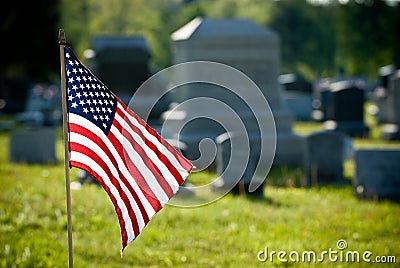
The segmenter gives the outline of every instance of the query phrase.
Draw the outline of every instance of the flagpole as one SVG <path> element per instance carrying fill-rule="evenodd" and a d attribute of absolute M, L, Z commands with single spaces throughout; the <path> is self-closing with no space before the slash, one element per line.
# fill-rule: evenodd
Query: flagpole
<path fill-rule="evenodd" d="M 68 139 L 67 104 L 67 97 L 66 70 L 65 48 L 66 42 L 65 35 L 63 29 L 59 29 L 59 34 L 60 55 L 61 69 L 61 80 L 62 98 L 63 120 L 63 127 L 64 149 L 64 163 L 66 179 L 66 190 L 67 212 L 67 218 L 68 240 L 68 245 L 69 267 L 73 268 L 73 258 L 72 235 L 71 205 L 70 182 L 69 154 Z"/>

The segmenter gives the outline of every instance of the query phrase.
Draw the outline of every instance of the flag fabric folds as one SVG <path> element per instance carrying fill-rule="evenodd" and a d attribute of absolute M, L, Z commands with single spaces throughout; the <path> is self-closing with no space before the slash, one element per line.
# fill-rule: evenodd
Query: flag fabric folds
<path fill-rule="evenodd" d="M 80 62 L 69 47 L 65 47 L 67 95 L 68 141 L 70 155 L 69 162 L 70 167 L 75 167 L 85 170 L 90 174 L 100 183 L 111 199 L 118 217 L 122 239 L 121 254 L 126 246 L 136 238 L 154 215 L 162 208 L 178 190 L 192 169 L 192 164 L 177 151 L 153 129 L 148 125 L 131 110 Z"/>

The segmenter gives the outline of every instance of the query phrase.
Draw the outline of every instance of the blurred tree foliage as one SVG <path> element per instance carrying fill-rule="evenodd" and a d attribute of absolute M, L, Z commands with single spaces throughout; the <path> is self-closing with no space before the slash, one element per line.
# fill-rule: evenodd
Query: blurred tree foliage
<path fill-rule="evenodd" d="M 335 10 L 335 19 L 334 32 L 336 37 L 335 66 L 342 66 L 349 74 L 363 74 L 371 76 L 377 73 L 377 68 L 389 64 L 394 64 L 400 67 L 400 2 L 394 7 L 387 5 L 384 1 L 378 0 L 367 0 L 362 5 L 352 1 L 345 5 L 338 6 Z"/>
<path fill-rule="evenodd" d="M 337 75 L 344 70 L 347 75 L 363 75 L 373 78 L 377 76 L 379 67 L 390 64 L 400 64 L 400 5 L 392 6 L 381 0 L 340 0 L 323 1 L 323 5 L 317 0 L 284 0 L 276 1 L 254 0 L 119 0 L 62 0 L 63 5 L 62 20 L 67 32 L 81 52 L 90 45 L 90 37 L 98 34 L 143 35 L 147 39 L 153 56 L 153 66 L 160 69 L 171 65 L 171 33 L 179 28 L 196 16 L 216 18 L 250 18 L 263 25 L 272 28 L 280 34 L 282 46 L 282 72 L 298 72 L 310 79 Z"/>
<path fill-rule="evenodd" d="M 337 75 L 340 70 L 345 70 L 347 75 L 365 75 L 371 78 L 377 77 L 378 67 L 390 64 L 400 65 L 400 5 L 388 5 L 384 0 L 332 0 L 328 1 L 310 0 L 277 0 L 273 1 L 259 0 L 57 0 L 45 0 L 37 2 L 24 1 L 23 6 L 18 2 L 11 2 L 1 12 L 2 65 L 0 69 L 0 75 L 24 74 L 37 79 L 59 76 L 59 59 L 57 41 L 58 28 L 63 28 L 66 33 L 67 42 L 83 60 L 83 51 L 90 47 L 91 38 L 96 35 L 143 35 L 148 42 L 152 56 L 152 66 L 157 70 L 171 65 L 171 34 L 196 16 L 219 18 L 249 18 L 278 32 L 281 37 L 282 72 L 298 72 L 310 79 Z"/>
<path fill-rule="evenodd" d="M 0 56 L 2 63 L 0 66 L 0 77 L 24 77 L 39 80 L 48 80 L 54 78 L 54 70 L 59 71 L 60 67 L 59 58 L 58 33 L 57 25 L 60 21 L 59 8 L 60 2 L 57 0 L 44 0 L 40 1 L 11 1 L 4 5 L 0 11 L 0 31 L 1 45 Z"/>
<path fill-rule="evenodd" d="M 334 22 L 334 6 L 322 6 L 306 4 L 304 0 L 292 0 L 290 1 L 280 1 L 275 3 L 274 10 L 274 15 L 269 26 L 280 34 L 282 46 L 282 72 L 298 72 L 309 79 L 313 79 L 316 77 L 327 76 L 335 72 L 335 66 L 334 62 L 335 52 L 335 35 L 333 30 Z"/>

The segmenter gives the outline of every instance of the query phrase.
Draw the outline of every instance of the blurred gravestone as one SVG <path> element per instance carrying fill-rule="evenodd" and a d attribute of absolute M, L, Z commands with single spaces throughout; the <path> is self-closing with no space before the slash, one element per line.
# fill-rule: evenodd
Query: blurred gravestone
<path fill-rule="evenodd" d="M 315 86 L 313 87 L 312 102 L 312 119 L 316 121 L 322 122 L 326 120 L 327 118 L 327 107 L 330 100 L 331 90 L 330 92 L 329 86 L 330 82 L 325 80 L 320 80 L 322 81 L 317 82 Z"/>
<path fill-rule="evenodd" d="M 244 73 L 258 86 L 268 102 L 275 119 L 277 144 L 274 163 L 280 165 L 303 165 L 304 139 L 292 132 L 292 116 L 282 100 L 278 79 L 280 64 L 280 39 L 277 33 L 250 20 L 244 19 L 210 19 L 196 18 L 172 34 L 173 44 L 173 56 L 174 64 L 195 61 L 208 61 L 220 63 L 230 66 Z M 233 109 L 242 120 L 246 127 L 252 146 L 250 158 L 255 157 L 260 154 L 260 134 L 265 138 L 273 133 L 260 133 L 259 127 L 253 115 L 254 110 L 263 116 L 262 120 L 269 120 L 266 112 L 260 111 L 260 107 L 248 107 L 239 96 L 226 89 L 213 84 L 193 83 L 177 89 L 172 96 L 173 102 L 182 103 L 190 99 L 203 97 L 218 100 L 226 104 Z M 177 139 L 187 145 L 187 150 L 184 152 L 189 159 L 196 159 L 201 156 L 198 148 L 201 140 L 207 138 L 214 140 L 226 131 L 219 123 L 203 118 L 199 118 L 185 125 L 186 120 L 198 114 L 202 114 L 205 108 L 210 112 L 211 107 L 197 107 L 186 105 L 180 105 L 179 108 L 166 112 L 167 119 L 164 125 L 165 131 L 171 133 L 171 139 Z M 213 118 L 221 119 L 221 122 L 226 123 L 232 121 L 233 117 L 219 109 L 214 109 Z M 176 75 L 195 78 L 195 74 L 185 72 Z M 224 74 L 215 73 L 210 75 L 224 77 Z M 263 150 L 273 150 L 272 146 Z M 227 176 L 223 180 L 230 180 Z"/>
<path fill-rule="evenodd" d="M 355 195 L 360 198 L 372 199 L 376 199 L 380 200 L 385 199 L 400 201 L 400 151 L 395 149 L 360 149 L 355 152 L 356 175 L 353 183 L 355 190 Z"/>
<path fill-rule="evenodd" d="M 98 78 L 118 96 L 127 103 L 132 95 L 137 89 L 150 75 L 148 63 L 150 59 L 150 55 L 146 41 L 143 37 L 137 36 L 130 37 L 126 36 L 97 36 L 92 39 L 91 50 L 89 50 L 93 53 L 85 52 L 85 56 L 89 59 L 89 67 Z"/>
<path fill-rule="evenodd" d="M 331 131 L 324 131 L 311 134 L 307 137 L 307 144 L 306 165 L 307 185 L 315 185 L 319 183 L 329 183 L 340 182 L 343 178 L 343 165 L 345 153 L 345 139 L 346 137 L 343 133 Z"/>
<path fill-rule="evenodd" d="M 330 91 L 331 91 L 327 108 L 327 117 L 328 121 L 325 122 L 325 129 L 339 131 L 351 136 L 364 137 L 368 135 L 369 129 L 364 122 L 364 111 L 365 93 L 363 89 L 358 86 L 355 82 L 349 81 L 342 81 L 338 82 L 335 82 L 330 85 Z"/>
<path fill-rule="evenodd" d="M 387 123 L 388 123 L 387 113 L 387 109 L 388 107 L 386 102 L 388 94 L 389 78 L 395 73 L 396 69 L 394 65 L 389 65 L 379 68 L 379 74 L 380 84 L 375 90 L 375 95 L 377 103 L 379 109 L 378 116 L 378 123 L 382 124 Z"/>
<path fill-rule="evenodd" d="M 400 70 L 395 71 L 388 79 L 387 89 L 385 103 L 383 106 L 385 107 L 386 123 L 382 126 L 383 138 L 387 140 L 400 140 Z"/>
<path fill-rule="evenodd" d="M 240 162 L 246 160 L 239 157 L 232 157 L 232 150 L 231 144 L 233 140 L 239 138 L 232 135 L 228 135 L 225 132 L 216 138 L 217 148 L 216 164 L 217 170 L 217 174 L 223 178 L 232 178 L 239 174 L 243 171 L 242 179 L 236 184 L 235 184 L 231 190 L 232 193 L 237 195 L 240 194 L 249 194 L 259 196 L 263 196 L 263 187 L 259 187 L 253 192 L 249 193 L 249 188 L 250 182 L 254 175 L 254 171 L 259 160 L 256 154 L 249 154 L 248 162 L 245 169 L 243 170 Z M 250 150 L 257 148 L 259 141 L 260 137 L 259 135 L 255 135 L 250 138 Z M 219 185 L 216 185 L 215 189 L 218 189 Z M 230 160 L 233 163 L 229 163 Z M 228 164 L 230 166 L 228 169 Z M 240 145 L 240 139 L 239 142 Z"/>
<path fill-rule="evenodd" d="M 15 163 L 34 164 L 53 164 L 57 163 L 55 151 L 56 141 L 56 129 L 51 127 L 45 127 L 43 128 L 34 128 L 20 129 L 14 130 L 11 134 L 10 138 L 9 151 L 9 157 L 10 161 Z"/>
<path fill-rule="evenodd" d="M 225 64 L 239 70 L 252 79 L 262 92 L 270 105 L 275 120 L 277 135 L 277 143 L 275 163 L 280 164 L 298 165 L 303 163 L 302 148 L 304 141 L 301 137 L 292 133 L 292 116 L 282 100 L 278 79 L 280 64 L 280 39 L 277 33 L 250 20 L 244 19 L 210 19 L 196 18 L 172 34 L 173 44 L 173 58 L 175 64 L 191 61 L 210 61 Z M 250 132 L 254 131 L 256 122 L 249 115 L 251 111 L 242 100 L 228 90 L 220 89 L 216 85 L 192 84 L 181 88 L 173 94 L 173 101 L 180 103 L 191 98 L 202 97 L 208 97 L 220 100 L 234 109 L 243 120 Z M 188 126 L 180 135 L 182 141 L 188 145 L 188 149 L 197 148 L 200 140 L 206 137 L 214 139 L 225 131 L 219 125 L 213 125 L 207 120 L 197 120 L 196 124 L 192 124 L 192 128 Z M 188 107 L 185 111 L 175 110 L 174 113 L 178 115 L 170 119 L 171 127 L 168 131 L 176 134 L 185 120 L 177 114 L 187 116 L 197 112 Z M 191 157 L 195 158 L 199 156 L 197 150 L 187 152 Z M 183 73 L 179 75 L 193 75 Z M 256 110 L 258 107 L 249 107 Z M 171 124 L 173 120 L 177 121 Z"/>
<path fill-rule="evenodd" d="M 290 111 L 296 120 L 305 121 L 311 120 L 312 112 L 312 93 L 313 89 L 311 83 L 302 77 L 295 74 L 283 74 L 285 75 L 280 75 L 278 80 L 283 87 L 284 88 L 282 96 L 287 107 Z"/>
<path fill-rule="evenodd" d="M 158 103 L 153 103 L 154 96 L 159 97 L 164 93 L 166 85 L 162 85 L 163 81 L 151 81 L 155 84 L 146 88 L 146 91 L 140 91 L 141 94 L 135 95 L 134 102 L 130 103 L 132 96 L 137 90 L 152 74 L 150 70 L 149 63 L 151 56 L 146 40 L 140 36 L 98 36 L 93 38 L 91 48 L 85 54 L 89 61 L 90 68 L 96 76 L 126 104 L 132 105 L 130 108 L 141 117 L 147 120 L 148 124 L 152 125 L 156 124 L 162 112 L 167 109 L 169 102 L 168 96 L 163 97 Z M 149 110 L 149 106 L 153 107 L 152 112 L 148 118 L 144 118 L 144 114 Z"/>

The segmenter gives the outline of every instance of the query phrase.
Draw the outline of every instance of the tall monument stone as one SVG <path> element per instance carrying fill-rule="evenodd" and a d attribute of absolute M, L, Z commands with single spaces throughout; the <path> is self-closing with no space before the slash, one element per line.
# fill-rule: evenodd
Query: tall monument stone
<path fill-rule="evenodd" d="M 280 71 L 280 39 L 278 34 L 272 30 L 259 25 L 252 20 L 242 19 L 206 19 L 197 17 L 172 34 L 173 46 L 173 58 L 174 64 L 196 61 L 207 61 L 221 63 L 239 70 L 250 78 L 258 87 L 267 100 L 272 112 L 275 123 L 277 143 L 274 163 L 278 165 L 303 165 L 305 142 L 303 138 L 292 133 L 292 115 L 285 105 L 281 96 L 279 84 L 277 79 Z M 230 106 L 242 119 L 249 134 L 251 147 L 250 158 L 253 152 L 262 150 L 253 143 L 262 136 L 267 137 L 269 133 L 260 134 L 255 121 L 250 115 L 253 110 L 266 114 L 268 110 L 258 110 L 265 108 L 255 107 L 248 107 L 240 98 L 231 92 L 215 85 L 194 83 L 178 88 L 172 96 L 172 100 L 178 104 L 197 97 L 207 97 L 216 99 Z M 183 126 L 192 113 L 199 113 L 198 109 L 210 109 L 206 107 L 197 107 L 183 104 L 180 108 L 167 111 L 165 114 L 169 124 L 165 124 L 166 132 L 180 134 L 176 138 L 187 145 L 185 152 L 189 158 L 199 157 L 198 146 L 201 139 L 208 138 L 219 140 L 216 138 L 225 132 L 219 123 L 209 122 L 205 119 L 200 119 Z M 221 111 L 215 110 L 216 114 L 221 113 L 220 117 L 226 122 L 230 119 L 223 116 Z M 193 75 L 181 71 L 178 76 Z M 271 148 L 263 148 L 267 150 Z"/>

